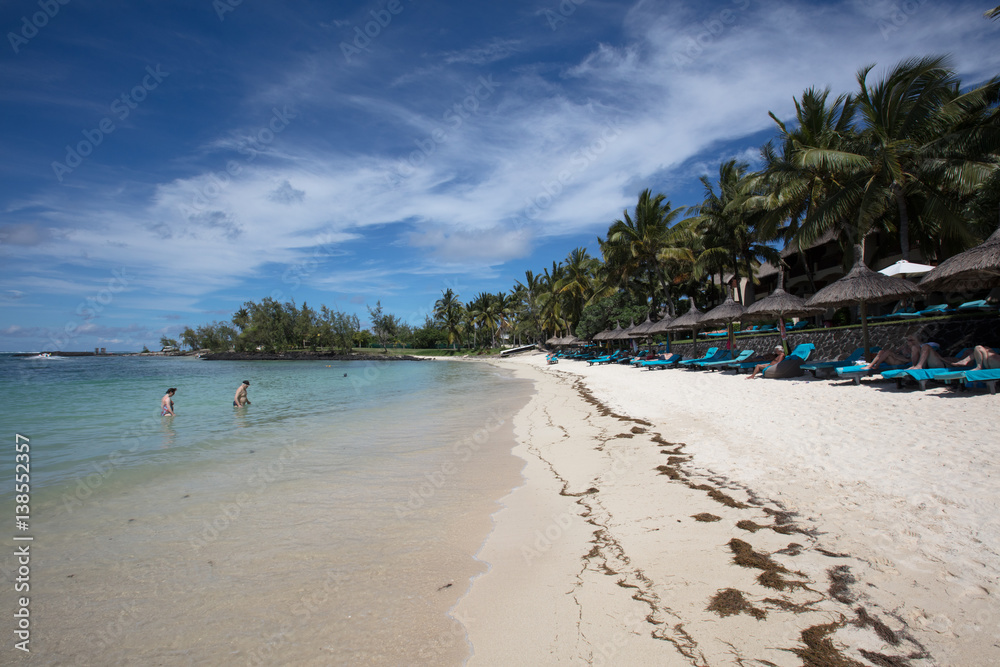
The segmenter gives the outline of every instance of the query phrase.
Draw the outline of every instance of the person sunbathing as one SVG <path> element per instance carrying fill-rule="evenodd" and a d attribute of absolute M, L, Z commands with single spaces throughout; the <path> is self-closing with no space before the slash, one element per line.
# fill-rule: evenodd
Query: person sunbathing
<path fill-rule="evenodd" d="M 785 356 L 783 346 L 779 345 L 774 347 L 774 355 L 771 361 L 756 365 L 752 373 L 745 379 L 755 379 L 758 373 L 761 373 L 761 375 L 769 369 L 775 366 L 783 360 Z"/>
<path fill-rule="evenodd" d="M 947 368 L 953 360 L 947 360 L 941 356 L 937 345 L 930 343 L 922 343 L 920 348 L 917 362 L 908 369 L 912 370 L 930 368 Z"/>
<path fill-rule="evenodd" d="M 903 344 L 895 350 L 887 349 L 880 350 L 875 356 L 870 363 L 865 366 L 866 371 L 876 369 L 883 363 L 896 366 L 909 363 L 912 367 L 916 367 L 920 359 L 922 352 L 922 346 L 918 338 L 914 334 L 906 337 Z"/>
<path fill-rule="evenodd" d="M 1000 369 L 1000 354 L 992 349 L 982 345 L 978 345 L 973 350 L 972 354 L 968 355 L 963 358 L 950 362 L 948 365 L 952 367 L 962 367 L 974 365 L 970 370 Z"/>

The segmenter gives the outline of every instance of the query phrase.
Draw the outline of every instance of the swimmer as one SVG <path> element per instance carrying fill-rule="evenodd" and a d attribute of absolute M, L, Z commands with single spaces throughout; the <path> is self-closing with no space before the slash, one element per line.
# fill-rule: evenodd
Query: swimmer
<path fill-rule="evenodd" d="M 169 388 L 161 400 L 161 416 L 175 416 L 174 407 L 174 403 L 172 399 L 177 390 L 176 388 Z"/>
<path fill-rule="evenodd" d="M 247 394 L 247 389 L 251 383 L 247 380 L 244 380 L 237 390 L 234 398 L 233 405 L 235 407 L 242 407 L 250 404 Z"/>

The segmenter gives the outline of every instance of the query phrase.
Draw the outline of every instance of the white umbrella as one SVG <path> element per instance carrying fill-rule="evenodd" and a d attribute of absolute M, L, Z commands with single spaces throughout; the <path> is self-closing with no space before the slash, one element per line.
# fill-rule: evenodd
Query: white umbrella
<path fill-rule="evenodd" d="M 895 263 L 878 271 L 880 273 L 884 275 L 891 276 L 921 275 L 929 272 L 936 267 L 923 264 L 913 263 L 906 260 L 900 260 Z"/>

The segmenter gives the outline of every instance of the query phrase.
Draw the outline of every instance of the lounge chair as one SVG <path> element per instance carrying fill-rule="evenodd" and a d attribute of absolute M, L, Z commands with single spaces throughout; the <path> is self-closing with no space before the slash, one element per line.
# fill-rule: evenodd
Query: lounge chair
<path fill-rule="evenodd" d="M 928 381 L 942 374 L 954 372 L 954 368 L 907 369 L 902 367 L 901 369 L 887 370 L 881 373 L 882 377 L 895 380 L 898 389 L 902 389 L 907 379 L 911 379 L 916 381 L 921 391 L 925 390 Z"/>
<path fill-rule="evenodd" d="M 682 357 L 680 354 L 673 353 L 667 355 L 664 359 L 645 361 L 640 363 L 638 367 L 642 369 L 647 369 L 651 370 L 662 369 L 677 365 L 677 363 L 681 361 Z"/>
<path fill-rule="evenodd" d="M 732 361 L 733 359 L 732 353 L 727 350 L 720 350 L 714 355 L 712 359 L 705 361 L 697 361 L 688 367 L 697 369 L 704 368 L 705 364 L 721 361 L 725 362 Z"/>
<path fill-rule="evenodd" d="M 844 378 L 851 379 L 855 385 L 860 385 L 862 377 L 869 376 L 890 370 L 906 368 L 907 364 L 895 365 L 883 364 L 874 369 L 867 369 L 865 364 L 858 364 L 851 366 L 836 367 L 835 371 L 838 376 Z"/>
<path fill-rule="evenodd" d="M 949 308 L 948 304 L 938 304 L 913 313 L 897 313 L 896 315 L 905 319 L 912 319 L 922 317 L 936 316 L 955 312 L 954 310 Z"/>
<path fill-rule="evenodd" d="M 958 305 L 957 310 L 958 312 L 991 311 L 996 311 L 999 307 L 990 304 L 984 299 L 971 301 Z"/>
<path fill-rule="evenodd" d="M 836 368 L 846 366 L 852 366 L 864 357 L 864 347 L 858 347 L 845 358 L 840 360 L 813 361 L 802 365 L 801 370 L 808 371 L 815 377 L 827 377 L 834 374 Z M 872 347 L 870 352 L 875 353 L 879 351 L 880 347 Z"/>
<path fill-rule="evenodd" d="M 902 389 L 907 379 L 916 381 L 920 390 L 925 390 L 929 380 L 943 374 L 954 372 L 956 369 L 952 367 L 917 369 L 909 369 L 904 367 L 896 369 L 888 370 L 881 373 L 884 378 L 896 380 L 897 389 Z M 972 353 L 972 348 L 963 348 L 958 353 L 955 358 L 962 359 Z"/>
<path fill-rule="evenodd" d="M 586 360 L 588 361 L 588 365 L 592 365 L 596 364 L 601 365 L 605 364 L 610 363 L 617 360 L 621 355 L 621 351 L 615 351 L 613 354 L 607 355 Z"/>
<path fill-rule="evenodd" d="M 814 349 L 815 345 L 811 343 L 798 344 L 790 354 L 777 364 L 764 370 L 762 377 L 777 379 L 800 376 L 804 373 L 801 368 L 802 364 L 806 362 Z"/>
<path fill-rule="evenodd" d="M 716 355 L 719 350 L 719 347 L 712 347 L 708 349 L 703 357 L 695 359 L 684 360 L 678 363 L 685 365 L 689 365 L 699 361 L 708 361 L 712 359 L 714 355 Z"/>
<path fill-rule="evenodd" d="M 995 395 L 997 390 L 997 383 L 1000 382 L 1000 369 L 988 369 L 961 371 L 956 371 L 953 369 L 949 369 L 950 372 L 939 374 L 933 379 L 945 382 L 949 382 L 955 380 L 962 382 L 967 386 L 971 383 L 981 382 L 985 383 L 991 394 Z"/>
<path fill-rule="evenodd" d="M 769 363 L 774 359 L 767 357 L 758 357 L 754 358 L 749 358 L 743 361 L 731 361 L 722 366 L 724 369 L 734 370 L 738 373 L 742 373 L 744 371 L 750 371 L 759 364 L 764 363 Z"/>
<path fill-rule="evenodd" d="M 753 350 L 742 350 L 737 356 L 736 358 L 711 361 L 704 361 L 696 364 L 699 368 L 713 370 L 723 368 L 735 363 L 740 363 L 746 360 L 755 353 Z"/>

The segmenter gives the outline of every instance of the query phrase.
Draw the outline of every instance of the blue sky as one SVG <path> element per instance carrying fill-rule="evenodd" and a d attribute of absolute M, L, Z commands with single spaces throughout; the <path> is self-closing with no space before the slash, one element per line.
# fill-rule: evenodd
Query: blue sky
<path fill-rule="evenodd" d="M 366 323 L 368 306 L 380 300 L 386 310 L 419 325 L 446 288 L 468 301 L 481 291 L 509 290 L 529 270 L 539 272 L 581 245 L 597 255 L 596 240 L 646 186 L 665 193 L 676 207 L 699 202 L 699 178 L 732 156 L 752 158 L 774 130 L 768 111 L 788 119 L 796 96 L 809 86 L 853 91 L 857 68 L 875 62 L 879 72 L 905 57 L 948 53 L 965 83 L 1000 74 L 1000 23 L 981 18 L 992 3 L 860 0 L 852 2 L 517 0 L 506 2 L 182 0 L 161 3 L 72 0 L 3 1 L 0 5 L 2 30 L 0 161 L 0 350 L 136 350 L 199 324 L 227 318 L 245 301 L 271 296 L 357 313 Z"/>

